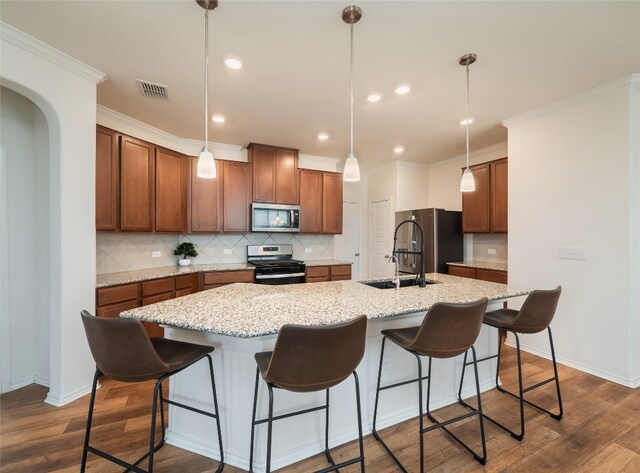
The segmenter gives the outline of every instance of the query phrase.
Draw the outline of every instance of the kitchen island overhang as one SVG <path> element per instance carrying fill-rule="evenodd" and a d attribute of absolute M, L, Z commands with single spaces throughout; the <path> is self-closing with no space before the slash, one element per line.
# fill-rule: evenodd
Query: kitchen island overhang
<path fill-rule="evenodd" d="M 499 308 L 503 300 L 529 294 L 530 289 L 439 274 L 430 274 L 426 277 L 435 283 L 424 288 L 378 289 L 353 281 L 346 281 L 278 286 L 255 285 L 239 283 L 123 312 L 121 316 L 163 324 L 168 338 L 216 346 L 214 357 L 226 462 L 244 469 L 248 469 L 252 400 L 256 370 L 253 354 L 273 349 L 278 330 L 286 324 L 318 325 L 340 323 L 362 314 L 368 316 L 367 341 L 364 359 L 357 369 L 361 384 L 363 423 L 365 435 L 371 431 L 374 398 L 382 330 L 419 325 L 429 307 L 438 302 L 464 303 L 486 297 L 490 300 L 490 309 Z M 321 452 L 324 448 L 324 414 L 315 413 L 274 423 L 272 469 L 280 468 Z M 170 408 L 167 443 L 218 459 L 215 425 L 189 412 Z M 353 386 L 344 382 L 331 390 L 330 447 L 357 439 Z M 180 402 L 190 402 L 204 409 L 212 407 L 206 367 L 204 363 L 177 375 L 170 385 L 170 397 Z M 380 429 L 417 416 L 417 384 L 404 388 L 383 393 L 377 422 Z M 456 393 L 462 367 L 462 356 L 449 360 L 434 360 L 431 407 L 435 409 L 456 402 Z M 415 376 L 415 362 L 394 346 L 388 350 L 383 368 L 383 383 L 398 382 Z M 322 405 L 325 393 L 294 394 L 275 389 L 275 415 Z M 498 341 L 497 330 L 484 326 L 476 344 L 479 358 L 495 352 Z M 256 429 L 255 472 L 264 470 L 266 427 Z M 482 391 L 493 389 L 496 364 L 493 360 L 479 366 Z M 266 414 L 266 389 L 261 388 L 258 400 L 258 416 Z M 472 376 L 465 379 L 463 398 L 474 393 Z"/>

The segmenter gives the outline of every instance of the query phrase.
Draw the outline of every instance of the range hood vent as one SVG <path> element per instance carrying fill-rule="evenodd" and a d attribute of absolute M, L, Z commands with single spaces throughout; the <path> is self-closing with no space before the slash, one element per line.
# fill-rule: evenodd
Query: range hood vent
<path fill-rule="evenodd" d="M 142 94 L 147 97 L 159 99 L 168 100 L 168 90 L 167 86 L 146 81 L 140 80 L 138 79 L 137 81 Z"/>

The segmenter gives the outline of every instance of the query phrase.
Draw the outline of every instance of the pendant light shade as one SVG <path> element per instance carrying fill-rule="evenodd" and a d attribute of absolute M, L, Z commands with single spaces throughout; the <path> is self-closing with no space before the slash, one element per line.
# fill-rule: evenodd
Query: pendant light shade
<path fill-rule="evenodd" d="M 466 126 L 466 161 L 467 165 L 462 177 L 460 185 L 460 192 L 471 192 L 475 191 L 475 181 L 472 172 L 469 167 L 470 161 L 469 134 L 470 119 L 469 114 L 469 66 L 477 60 L 477 55 L 472 52 L 461 57 L 458 64 L 465 66 L 466 70 L 466 118 L 465 122 Z"/>
<path fill-rule="evenodd" d="M 350 151 L 346 160 L 342 179 L 346 182 L 356 182 L 360 180 L 360 172 L 358 162 L 354 152 L 354 115 L 353 111 L 354 107 L 354 86 L 353 47 L 353 38 L 354 24 L 358 22 L 362 16 L 362 11 L 357 5 L 352 5 L 345 8 L 342 12 L 342 18 L 344 22 L 350 25 Z"/>
<path fill-rule="evenodd" d="M 215 9 L 218 4 L 218 0 L 195 0 L 205 11 L 205 48 L 204 101 L 204 115 L 205 137 L 204 146 L 199 156 L 197 166 L 197 177 L 211 179 L 216 177 L 216 168 L 214 159 L 212 154 L 208 148 L 208 63 L 208 22 L 209 10 Z"/>

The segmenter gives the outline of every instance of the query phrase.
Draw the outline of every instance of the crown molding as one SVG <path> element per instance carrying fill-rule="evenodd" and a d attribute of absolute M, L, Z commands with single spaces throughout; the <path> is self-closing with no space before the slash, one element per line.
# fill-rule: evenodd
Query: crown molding
<path fill-rule="evenodd" d="M 633 74 L 588 90 L 530 111 L 503 121 L 500 123 L 507 128 L 535 119 L 539 118 L 554 112 L 607 94 L 621 87 L 630 86 L 640 90 L 640 74 Z"/>
<path fill-rule="evenodd" d="M 476 150 L 470 153 L 470 159 L 476 158 L 483 155 L 499 151 L 504 150 L 506 157 L 507 149 L 507 141 L 505 141 L 500 143 Z M 454 164 L 460 162 L 466 162 L 466 154 L 462 154 L 447 159 L 430 164 L 428 168 L 437 168 L 443 166 Z"/>
<path fill-rule="evenodd" d="M 99 84 L 105 81 L 107 77 L 106 74 L 62 52 L 8 24 L 4 22 L 0 21 L 0 38 L 44 59 L 94 83 Z"/>
<path fill-rule="evenodd" d="M 329 171 L 335 172 L 337 170 L 337 166 L 340 160 L 336 158 L 324 157 L 320 156 L 310 155 L 299 153 L 299 162 L 298 164 L 299 168 L 316 170 Z"/>

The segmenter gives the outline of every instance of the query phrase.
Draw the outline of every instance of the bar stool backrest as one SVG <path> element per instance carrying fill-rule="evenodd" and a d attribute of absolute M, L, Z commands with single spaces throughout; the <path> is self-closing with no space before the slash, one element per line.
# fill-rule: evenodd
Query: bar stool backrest
<path fill-rule="evenodd" d="M 535 290 L 529 294 L 513 322 L 513 328 L 516 332 L 523 333 L 538 333 L 548 328 L 555 314 L 561 291 L 561 285 L 552 290 Z"/>
<path fill-rule="evenodd" d="M 417 335 L 408 348 L 422 355 L 437 358 L 450 358 L 466 352 L 475 342 L 480 332 L 483 318 L 488 302 L 488 298 L 483 298 L 474 302 L 462 304 L 436 303 L 431 307 L 424 318 Z"/>
<path fill-rule="evenodd" d="M 135 382 L 154 379 L 168 372 L 169 368 L 157 354 L 141 322 L 135 319 L 95 317 L 83 309 L 81 316 L 92 355 L 100 371 L 108 377 L 119 381 L 130 382 Z"/>
<path fill-rule="evenodd" d="M 338 384 L 351 375 L 363 358 L 365 347 L 367 319 L 364 315 L 348 322 L 337 325 L 319 326 L 286 325 L 280 330 L 268 368 L 264 375 L 265 380 L 279 387 L 296 392 L 311 392 L 327 389 Z"/>

